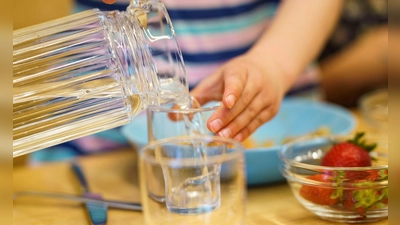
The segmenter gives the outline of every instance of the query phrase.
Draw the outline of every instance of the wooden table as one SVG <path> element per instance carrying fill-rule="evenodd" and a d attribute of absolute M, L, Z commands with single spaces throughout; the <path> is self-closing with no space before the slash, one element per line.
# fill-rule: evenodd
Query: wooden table
<path fill-rule="evenodd" d="M 104 198 L 128 201 L 140 201 L 136 163 L 138 154 L 132 149 L 122 149 L 115 152 L 80 158 L 82 164 L 93 192 L 101 193 Z M 332 222 L 322 220 L 305 209 L 294 197 L 286 182 L 278 184 L 253 187 L 248 188 L 247 204 L 245 225 L 265 225 L 269 224 L 286 225 L 311 225 L 316 224 L 320 225 L 337 224 Z M 13 217 L 14 225 L 53 225 L 90 224 L 84 207 L 78 203 L 38 197 L 22 197 L 14 200 Z M 80 193 L 79 185 L 67 162 L 51 163 L 33 167 L 22 166 L 14 168 L 14 182 L 13 186 L 15 192 L 25 190 L 48 191 L 76 194 Z M 110 209 L 108 215 L 108 225 L 140 225 L 144 224 L 142 213 L 133 211 Z M 357 130 L 367 130 L 363 120 L 358 120 Z M 388 224 L 388 219 L 373 223 L 379 225 Z M 354 114 L 359 118 L 358 114 Z"/>

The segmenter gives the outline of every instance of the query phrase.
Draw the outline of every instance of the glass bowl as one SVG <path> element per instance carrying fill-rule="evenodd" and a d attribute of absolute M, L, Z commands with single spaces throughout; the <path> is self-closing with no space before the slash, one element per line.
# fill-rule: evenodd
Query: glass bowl
<path fill-rule="evenodd" d="M 374 222 L 388 217 L 388 144 L 385 139 L 377 137 L 365 137 L 368 142 L 375 142 L 378 144 L 376 149 L 369 154 L 373 159 L 372 166 L 368 167 L 328 167 L 320 165 L 321 160 L 326 152 L 336 143 L 345 141 L 353 138 L 349 136 L 309 136 L 300 138 L 283 146 L 279 152 L 279 156 L 283 163 L 281 170 L 282 175 L 286 178 L 296 199 L 307 209 L 314 214 L 324 219 L 337 222 L 352 223 Z"/>
<path fill-rule="evenodd" d="M 377 133 L 382 135 L 387 133 L 388 125 L 388 89 L 379 89 L 368 93 L 362 96 L 359 101 L 359 107 L 361 114 L 369 126 Z"/>

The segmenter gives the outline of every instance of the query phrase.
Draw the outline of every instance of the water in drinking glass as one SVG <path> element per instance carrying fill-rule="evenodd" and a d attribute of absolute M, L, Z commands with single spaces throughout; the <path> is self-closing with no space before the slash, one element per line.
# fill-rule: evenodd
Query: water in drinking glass
<path fill-rule="evenodd" d="M 216 164 L 194 168 L 171 168 L 163 167 L 164 174 L 166 177 L 167 188 L 171 188 L 171 190 L 168 194 L 166 201 L 167 206 L 170 211 L 182 214 L 198 214 L 212 211 L 219 208 L 220 204 L 220 176 L 221 164 L 217 162 Z M 178 185 L 169 187 L 169 183 L 177 177 L 189 177 L 178 183 Z M 185 175 L 180 175 L 182 173 Z"/>
<path fill-rule="evenodd" d="M 156 201 L 166 201 L 175 206 L 169 209 L 179 212 L 200 213 L 212 210 L 217 209 L 220 203 L 219 183 L 220 163 L 215 163 L 211 165 L 205 165 L 194 168 L 176 169 L 171 175 L 171 168 L 162 167 L 158 172 L 164 171 L 164 175 L 159 175 L 162 179 L 161 181 L 151 180 L 152 185 L 149 185 L 149 193 Z M 214 135 L 207 129 L 206 122 L 209 117 L 219 106 L 220 102 L 211 102 L 202 107 L 193 97 L 189 106 L 183 105 L 179 106 L 172 104 L 148 108 L 148 132 L 149 142 L 171 137 L 193 136 L 206 135 Z M 190 146 L 192 155 L 188 156 L 200 160 L 207 160 L 209 148 L 206 143 L 193 141 L 186 145 Z M 165 197 L 160 192 L 163 188 L 173 190 Z M 201 208 L 199 204 L 203 205 L 201 210 L 192 210 L 196 208 Z M 157 157 L 162 158 L 162 156 L 155 155 L 157 160 Z M 179 174 L 187 174 L 183 177 Z M 202 197 L 203 201 L 199 201 Z"/>
<path fill-rule="evenodd" d="M 195 225 L 206 224 L 227 224 L 238 225 L 243 223 L 246 183 L 244 167 L 244 154 L 242 145 L 232 140 L 219 137 L 194 135 L 161 139 L 153 141 L 141 149 L 139 164 L 142 204 L 146 224 L 158 225 L 165 224 L 174 224 L 178 225 L 191 224 Z M 152 197 L 151 187 L 152 181 L 159 178 L 158 174 L 153 171 L 156 166 L 162 167 L 165 182 L 166 202 L 159 202 Z M 207 159 L 197 157 L 192 143 L 202 143 L 207 147 Z M 203 166 L 207 167 L 209 173 L 202 175 Z"/>

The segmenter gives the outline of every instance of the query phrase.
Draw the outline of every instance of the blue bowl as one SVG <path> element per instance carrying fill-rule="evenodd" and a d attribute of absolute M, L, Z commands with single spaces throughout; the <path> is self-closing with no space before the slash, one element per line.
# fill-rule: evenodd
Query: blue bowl
<path fill-rule="evenodd" d="M 256 143 L 262 143 L 270 139 L 275 145 L 271 147 L 259 147 L 247 149 L 245 155 L 246 163 L 247 185 L 259 185 L 280 182 L 285 180 L 281 174 L 279 168 L 282 164 L 278 156 L 278 152 L 282 144 L 287 137 L 295 137 L 308 134 L 322 127 L 328 127 L 331 134 L 348 134 L 355 128 L 355 119 L 351 112 L 344 108 L 331 104 L 323 102 L 319 102 L 301 98 L 286 98 L 282 103 L 281 107 L 278 113 L 274 118 L 257 129 L 252 135 L 252 139 Z M 133 121 L 122 128 L 122 132 L 125 137 L 140 148 L 147 143 L 147 121 L 146 114 L 142 113 L 135 117 Z"/>

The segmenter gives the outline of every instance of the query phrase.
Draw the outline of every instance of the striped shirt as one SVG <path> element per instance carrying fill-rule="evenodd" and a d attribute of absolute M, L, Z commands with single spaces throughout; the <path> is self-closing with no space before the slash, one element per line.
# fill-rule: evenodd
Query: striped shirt
<path fill-rule="evenodd" d="M 176 32 L 178 42 L 181 48 L 187 71 L 188 80 L 190 85 L 194 85 L 219 68 L 222 64 L 231 59 L 244 53 L 251 48 L 267 27 L 276 10 L 277 5 L 277 1 L 263 0 L 209 0 L 197 1 L 175 0 L 164 0 Z"/>
<path fill-rule="evenodd" d="M 223 64 L 229 60 L 244 53 L 249 50 L 267 28 L 273 17 L 280 0 L 203 0 L 199 1 L 191 0 L 162 0 L 167 9 L 175 30 L 177 36 L 177 40 L 181 49 L 186 68 L 188 82 L 191 87 L 195 86 L 197 83 L 217 70 Z M 77 11 L 79 11 L 90 8 L 98 8 L 102 10 L 125 10 L 130 0 L 119 0 L 115 5 L 107 5 L 98 0 L 77 0 Z M 317 74 L 308 69 L 308 73 L 304 73 L 295 84 L 294 88 L 300 88 L 316 82 Z M 273 54 L 271 51 L 264 54 Z"/>

